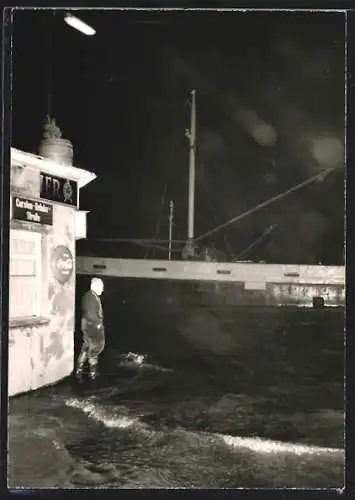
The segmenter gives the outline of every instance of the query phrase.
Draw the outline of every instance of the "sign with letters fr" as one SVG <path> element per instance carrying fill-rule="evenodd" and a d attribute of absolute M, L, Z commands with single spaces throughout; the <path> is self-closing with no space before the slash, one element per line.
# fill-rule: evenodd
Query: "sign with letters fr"
<path fill-rule="evenodd" d="M 77 207 L 78 197 L 78 186 L 77 182 L 69 179 L 56 176 L 42 172 L 40 172 L 40 198 L 52 201 L 66 204 Z"/>

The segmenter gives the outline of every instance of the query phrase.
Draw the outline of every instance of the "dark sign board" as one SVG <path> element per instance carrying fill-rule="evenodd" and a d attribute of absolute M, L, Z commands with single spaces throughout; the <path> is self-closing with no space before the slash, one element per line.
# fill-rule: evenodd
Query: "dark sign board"
<path fill-rule="evenodd" d="M 70 278 L 73 272 L 74 266 L 74 261 L 73 256 L 69 248 L 63 245 L 59 245 L 53 249 L 51 257 L 51 266 L 53 274 L 57 281 L 62 284 L 66 283 Z"/>
<path fill-rule="evenodd" d="M 56 176 L 42 172 L 40 172 L 40 197 L 54 202 L 58 202 L 66 204 L 77 207 L 78 195 L 78 186 L 77 182 L 69 179 Z"/>
<path fill-rule="evenodd" d="M 33 200 L 25 198 L 14 196 L 12 199 L 12 215 L 13 219 L 35 223 L 47 225 L 53 225 L 53 209 L 52 205 L 38 201 Z"/>

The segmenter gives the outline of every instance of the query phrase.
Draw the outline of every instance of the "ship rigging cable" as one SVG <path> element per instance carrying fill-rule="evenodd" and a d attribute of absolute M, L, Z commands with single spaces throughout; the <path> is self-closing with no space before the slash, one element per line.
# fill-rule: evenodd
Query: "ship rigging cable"
<path fill-rule="evenodd" d="M 265 201 L 250 209 L 235 217 L 234 217 L 203 234 L 194 239 L 195 243 L 222 229 L 233 223 L 238 222 L 244 218 L 273 203 L 292 193 L 313 182 L 320 178 L 325 178 L 325 176 L 335 169 L 330 167 L 330 169 L 326 169 L 319 173 L 285 191 Z"/>
<path fill-rule="evenodd" d="M 155 243 L 153 244 L 160 243 L 169 243 L 169 240 L 165 239 L 157 240 L 152 238 L 148 239 L 140 238 L 99 238 L 98 241 L 108 242 L 127 243 L 141 243 L 143 244 L 148 243 L 146 244 Z M 173 243 L 186 244 L 186 240 L 172 240 Z"/>
<path fill-rule="evenodd" d="M 241 252 L 239 254 L 236 258 L 238 260 L 242 259 L 247 257 L 251 250 L 263 240 L 276 226 L 276 224 L 271 224 L 263 233 L 263 234 L 258 237 Z"/>
<path fill-rule="evenodd" d="M 323 178 L 335 169 L 331 168 L 332 169 L 327 169 L 298 184 L 287 190 L 265 201 L 218 226 L 194 239 L 194 241 L 199 241 L 213 233 L 235 222 L 237 222 L 263 208 L 302 188 L 303 187 L 310 184 L 320 178 Z M 163 239 L 159 240 L 155 239 L 131 238 L 100 238 L 99 241 L 123 243 L 130 243 L 139 245 L 168 251 L 168 247 L 165 247 L 160 244 L 168 244 L 170 240 Z M 186 244 L 186 240 L 172 240 L 172 243 L 182 245 Z M 176 248 L 171 251 L 179 252 L 182 250 Z"/>

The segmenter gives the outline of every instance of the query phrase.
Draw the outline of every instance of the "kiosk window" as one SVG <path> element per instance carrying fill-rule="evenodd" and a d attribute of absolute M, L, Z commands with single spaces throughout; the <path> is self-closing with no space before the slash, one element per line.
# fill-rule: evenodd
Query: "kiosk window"
<path fill-rule="evenodd" d="M 10 280 L 9 287 L 9 319 L 32 317 L 40 316 L 41 278 L 41 233 L 22 230 L 10 230 L 10 256 L 9 276 Z"/>

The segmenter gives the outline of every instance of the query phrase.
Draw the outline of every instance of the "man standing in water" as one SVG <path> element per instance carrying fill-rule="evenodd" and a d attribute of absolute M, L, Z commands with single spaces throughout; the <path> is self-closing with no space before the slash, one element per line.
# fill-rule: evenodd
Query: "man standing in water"
<path fill-rule="evenodd" d="M 105 346 L 105 335 L 103 321 L 103 311 L 100 297 L 104 288 L 103 281 L 99 278 L 94 277 L 91 280 L 90 290 L 85 293 L 82 300 L 82 309 L 81 328 L 83 336 L 83 344 L 77 361 L 76 374 L 79 379 L 82 376 L 85 363 L 88 362 L 89 366 L 89 375 L 91 379 L 97 378 L 97 370 L 98 358 Z"/>

